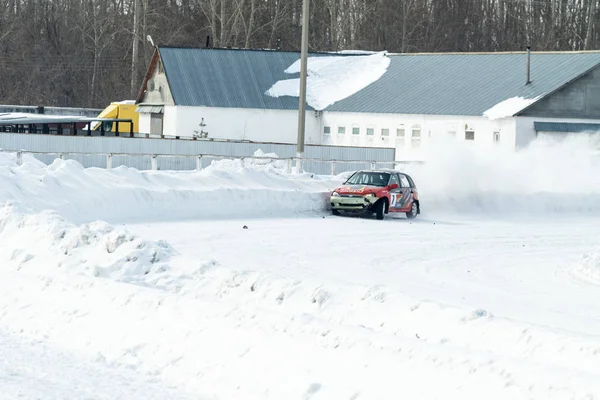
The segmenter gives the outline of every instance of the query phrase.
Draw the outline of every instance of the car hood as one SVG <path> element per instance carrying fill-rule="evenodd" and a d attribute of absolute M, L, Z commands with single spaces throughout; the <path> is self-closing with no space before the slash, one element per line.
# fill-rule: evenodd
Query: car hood
<path fill-rule="evenodd" d="M 385 188 L 382 187 L 365 185 L 345 185 L 338 187 L 335 191 L 340 194 L 364 194 L 375 193 Z"/>

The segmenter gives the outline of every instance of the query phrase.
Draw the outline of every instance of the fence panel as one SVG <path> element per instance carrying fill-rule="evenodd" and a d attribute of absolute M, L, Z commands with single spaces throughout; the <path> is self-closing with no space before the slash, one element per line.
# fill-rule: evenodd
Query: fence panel
<path fill-rule="evenodd" d="M 21 150 L 39 152 L 103 153 L 193 155 L 208 154 L 227 156 L 252 156 L 258 149 L 266 153 L 274 153 L 283 158 L 296 157 L 296 145 L 292 144 L 199 140 L 112 137 L 93 136 L 95 137 L 40 134 L 12 133 L 0 132 L 0 148 L 13 151 Z M 305 158 L 377 161 L 395 161 L 395 148 L 374 148 L 316 145 L 305 145 Z"/>
<path fill-rule="evenodd" d="M 112 168 L 123 166 L 144 170 L 150 169 L 181 171 L 205 168 L 215 161 L 225 158 L 249 158 L 261 163 L 267 163 L 275 161 L 266 159 L 259 161 L 254 155 L 259 149 L 264 153 L 274 153 L 282 159 L 279 164 L 288 169 L 296 164 L 296 146 L 292 144 L 179 140 L 175 139 L 157 139 L 110 137 L 92 137 L 12 133 L 0 133 L 0 150 L 15 152 L 31 153 L 42 162 L 49 164 L 59 157 L 78 161 L 85 167 Z M 395 148 L 371 148 L 307 145 L 304 158 L 301 163 L 303 171 L 324 175 L 337 174 L 359 169 L 382 168 L 395 168 Z"/>

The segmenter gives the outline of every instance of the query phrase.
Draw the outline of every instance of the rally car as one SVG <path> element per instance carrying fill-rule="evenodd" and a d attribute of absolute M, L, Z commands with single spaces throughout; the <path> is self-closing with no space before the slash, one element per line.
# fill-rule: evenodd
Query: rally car
<path fill-rule="evenodd" d="M 393 170 L 360 170 L 351 175 L 344 184 L 333 191 L 330 196 L 330 202 L 332 213 L 340 216 L 340 212 L 369 214 L 376 214 L 376 218 L 380 220 L 384 219 L 384 215 L 390 213 L 405 213 L 408 219 L 414 218 L 421 213 L 417 188 L 413 180 L 409 175 Z"/>

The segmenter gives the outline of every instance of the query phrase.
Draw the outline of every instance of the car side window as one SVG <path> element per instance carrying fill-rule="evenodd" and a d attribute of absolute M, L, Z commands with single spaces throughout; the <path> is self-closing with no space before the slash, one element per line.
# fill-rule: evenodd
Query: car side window
<path fill-rule="evenodd" d="M 397 175 L 395 174 L 391 174 L 390 182 L 389 183 L 390 185 L 396 183 L 400 188 L 400 182 Z"/>
<path fill-rule="evenodd" d="M 410 176 L 407 175 L 408 180 L 410 184 L 411 188 L 416 188 L 416 186 L 413 180 Z"/>
<path fill-rule="evenodd" d="M 407 188 L 411 187 L 409 182 L 408 181 L 407 177 L 404 175 L 400 175 L 400 178 L 402 183 L 402 187 Z"/>

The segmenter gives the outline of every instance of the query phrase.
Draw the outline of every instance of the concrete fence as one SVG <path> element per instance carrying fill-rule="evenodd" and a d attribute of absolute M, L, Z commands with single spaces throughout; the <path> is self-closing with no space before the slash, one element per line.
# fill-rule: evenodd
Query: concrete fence
<path fill-rule="evenodd" d="M 234 141 L 189 140 L 138 138 L 73 136 L 61 135 L 9 133 L 0 133 L 0 149 L 14 153 L 19 152 L 34 154 L 35 157 L 46 164 L 50 164 L 58 157 L 75 160 L 85 167 L 107 168 L 107 156 L 112 156 L 108 166 L 114 167 L 123 166 L 143 170 L 175 170 L 186 171 L 208 166 L 212 161 L 225 158 L 236 159 L 258 156 L 275 155 L 281 159 L 290 159 L 295 166 L 296 161 L 297 145 L 288 143 L 246 142 Z M 378 168 L 385 167 L 392 168 L 396 159 L 396 150 L 392 148 L 373 148 L 306 144 L 302 170 L 321 175 L 330 174 L 332 168 L 338 173 L 360 169 L 370 168 L 371 162 L 376 162 Z"/>

